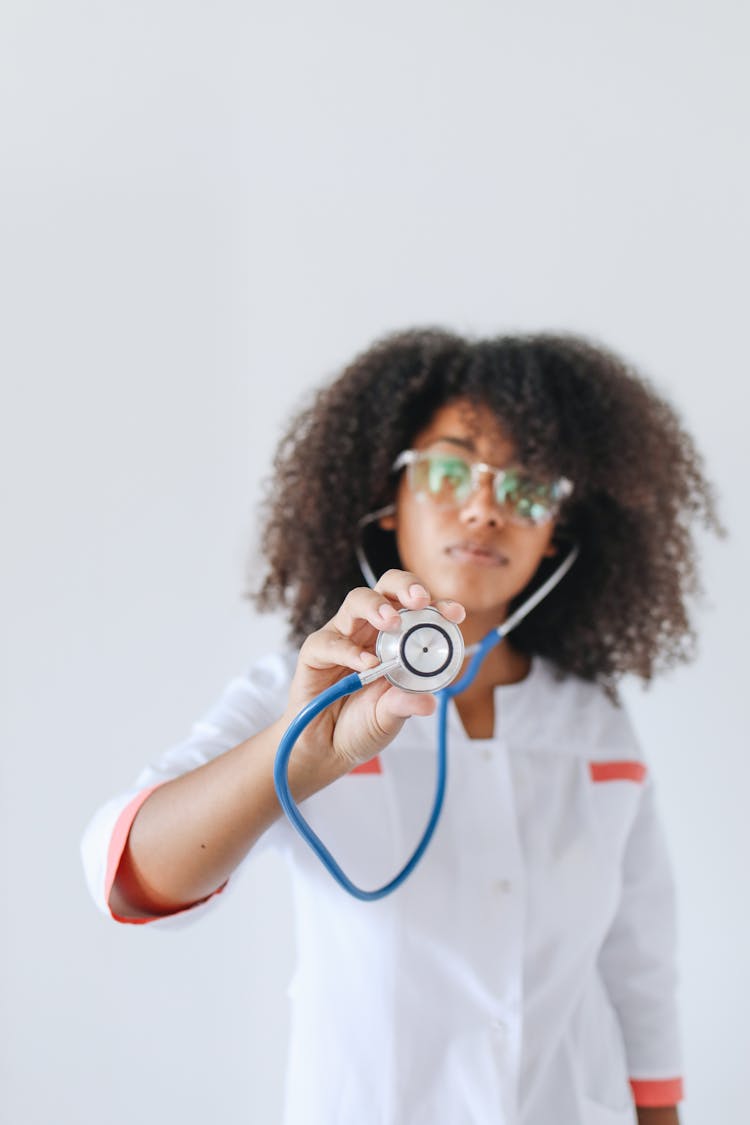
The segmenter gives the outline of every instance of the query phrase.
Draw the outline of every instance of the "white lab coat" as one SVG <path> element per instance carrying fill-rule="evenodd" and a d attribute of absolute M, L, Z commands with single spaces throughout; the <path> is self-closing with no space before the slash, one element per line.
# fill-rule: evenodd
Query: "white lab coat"
<path fill-rule="evenodd" d="M 284 1125 L 625 1125 L 636 1121 L 635 1104 L 672 1104 L 681 1098 L 681 1057 L 675 1001 L 675 934 L 673 885 L 650 777 L 625 712 L 610 703 L 599 688 L 571 676 L 557 681 L 553 664 L 536 656 L 526 681 L 495 689 L 496 733 L 492 739 L 468 739 L 453 703 L 449 708 L 448 782 L 443 814 L 432 842 L 416 871 L 395 893 L 378 902 L 362 903 L 343 892 L 283 816 L 265 833 L 245 862 L 266 846 L 281 849 L 291 867 L 297 923 L 298 963 L 289 991 L 293 1003 Z M 412 718 L 378 759 L 303 802 L 300 808 L 351 879 L 367 889 L 385 884 L 410 856 L 424 829 L 435 791 L 435 719 Z M 221 700 L 184 741 L 143 772 L 131 790 L 105 805 L 93 819 L 82 844 L 91 893 L 103 911 L 132 818 L 150 788 L 204 762 L 266 726 L 282 713 L 297 655 L 290 652 L 269 657 L 229 685 Z M 220 895 L 178 916 L 152 923 L 161 927 L 196 917 L 222 900 Z"/>

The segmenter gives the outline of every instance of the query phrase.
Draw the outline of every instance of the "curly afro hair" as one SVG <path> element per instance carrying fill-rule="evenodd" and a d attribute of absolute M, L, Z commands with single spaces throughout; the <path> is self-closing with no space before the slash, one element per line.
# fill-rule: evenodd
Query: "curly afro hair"
<path fill-rule="evenodd" d="M 355 553 L 360 518 L 394 500 L 396 481 L 390 466 L 441 406 L 458 400 L 491 409 L 514 441 L 520 461 L 530 470 L 575 481 L 575 490 L 560 512 L 554 538 L 562 549 L 567 538 L 580 544 L 580 558 L 562 583 L 512 633 L 515 649 L 547 657 L 561 670 L 598 683 L 616 701 L 618 679 L 630 672 L 648 684 L 656 673 L 693 658 L 696 642 L 686 603 L 688 596 L 701 593 L 692 525 L 696 520 L 719 535 L 724 534 L 699 453 L 675 412 L 646 379 L 611 351 L 580 336 L 561 334 L 510 335 L 473 340 L 435 327 L 390 333 L 359 356 L 292 421 L 279 446 L 263 507 L 262 553 L 267 567 L 259 585 L 248 595 L 259 611 L 286 608 L 290 627 L 288 640 L 296 646 L 333 616 L 349 590 L 364 584 Z M 398 563 L 393 536 L 373 524 L 368 530 L 368 556 L 377 574 Z M 511 610 L 548 576 L 556 560 L 544 559 L 531 583 L 513 603 Z"/>

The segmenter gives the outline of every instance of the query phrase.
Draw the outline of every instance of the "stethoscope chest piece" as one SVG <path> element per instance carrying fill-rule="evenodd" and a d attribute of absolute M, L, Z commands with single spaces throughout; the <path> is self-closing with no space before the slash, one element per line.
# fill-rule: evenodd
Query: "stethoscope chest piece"
<path fill-rule="evenodd" d="M 437 692 L 452 682 L 462 667 L 464 656 L 464 642 L 459 627 L 445 618 L 433 606 L 420 610 L 400 610 L 401 628 L 399 632 L 379 632 L 376 644 L 376 654 L 382 664 L 397 662 L 384 676 L 388 681 L 406 691 L 419 692 Z"/>

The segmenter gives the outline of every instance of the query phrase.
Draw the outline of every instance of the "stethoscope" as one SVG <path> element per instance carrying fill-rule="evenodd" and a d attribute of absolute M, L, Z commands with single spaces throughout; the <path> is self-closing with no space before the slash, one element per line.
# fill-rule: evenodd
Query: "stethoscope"
<path fill-rule="evenodd" d="M 301 710 L 284 733 L 276 754 L 274 769 L 274 783 L 281 806 L 291 823 L 341 887 L 354 897 L 363 901 L 375 901 L 395 891 L 413 871 L 430 843 L 443 806 L 447 772 L 447 708 L 450 700 L 472 684 L 484 659 L 558 584 L 571 568 L 580 552 L 575 544 L 562 562 L 537 590 L 499 626 L 488 633 L 478 644 L 466 649 L 460 629 L 432 607 L 419 610 L 400 609 L 401 630 L 378 633 L 375 652 L 381 664 L 368 671 L 351 673 L 321 693 Z M 332 703 L 359 690 L 381 677 L 405 691 L 435 693 L 438 701 L 437 780 L 433 808 L 423 835 L 408 862 L 392 880 L 378 889 L 367 891 L 355 885 L 346 875 L 332 855 L 301 814 L 290 793 L 288 781 L 288 763 L 294 745 L 309 723 Z M 375 585 L 375 577 L 360 546 L 357 553 L 363 573 L 371 588 Z M 464 675 L 454 684 L 465 657 L 471 653 L 472 658 Z M 384 513 L 380 512 L 366 518 L 367 522 Z"/>

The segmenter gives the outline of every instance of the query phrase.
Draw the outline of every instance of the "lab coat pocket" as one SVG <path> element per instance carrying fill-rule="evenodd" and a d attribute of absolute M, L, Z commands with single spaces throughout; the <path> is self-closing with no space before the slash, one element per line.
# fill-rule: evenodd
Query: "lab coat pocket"
<path fill-rule="evenodd" d="M 622 1108 L 616 1109 L 584 1096 L 583 1103 L 583 1114 L 580 1125 L 637 1125 L 637 1117 L 634 1105 L 630 1103 Z"/>

